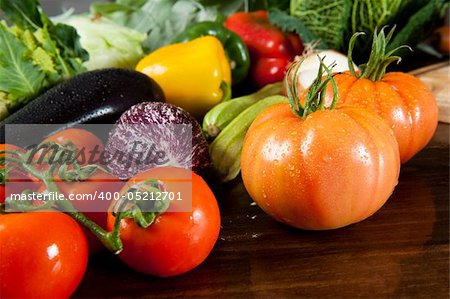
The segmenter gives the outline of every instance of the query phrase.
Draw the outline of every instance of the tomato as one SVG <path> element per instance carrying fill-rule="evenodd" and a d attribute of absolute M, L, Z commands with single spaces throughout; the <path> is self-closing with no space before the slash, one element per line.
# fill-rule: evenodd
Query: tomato
<path fill-rule="evenodd" d="M 398 72 L 394 72 L 386 73 L 379 82 L 363 78 L 357 78 L 349 72 L 344 73 L 336 74 L 334 78 L 338 87 L 338 92 L 340 96 L 340 100 L 337 106 L 346 106 L 350 105 L 373 110 L 381 116 L 393 130 L 399 145 L 400 155 L 402 163 L 405 163 L 424 147 L 431 139 L 436 129 L 438 121 L 438 108 L 434 96 L 426 85 L 419 79 L 409 74 Z M 331 103 L 332 93 L 333 95 L 331 84 L 327 93 L 328 102 Z"/>
<path fill-rule="evenodd" d="M 115 193 L 120 191 L 124 184 L 121 180 L 114 176 L 98 169 L 88 180 L 76 182 L 57 182 L 57 187 L 67 198 L 71 197 L 79 196 L 79 198 L 85 197 L 85 200 L 75 200 L 71 201 L 75 208 L 84 213 L 89 218 L 103 228 L 106 228 L 108 209 L 110 204 L 114 199 Z M 89 253 L 94 254 L 104 249 L 104 247 L 95 235 L 94 235 L 87 229 L 83 228 L 85 232 L 89 247 Z M 90 195 L 94 200 L 88 200 Z"/>
<path fill-rule="evenodd" d="M 78 161 L 83 165 L 90 164 L 93 162 L 99 162 L 100 155 L 104 150 L 104 146 L 102 141 L 92 133 L 82 129 L 71 128 L 56 133 L 43 140 L 43 142 L 54 142 L 61 145 L 71 142 L 80 150 L 84 152 L 84 157 L 80 155 Z M 87 180 L 76 182 L 63 182 L 55 176 L 55 180 L 59 189 L 67 198 L 70 194 L 84 196 L 94 196 L 94 194 L 102 194 L 109 193 L 113 196 L 115 192 L 119 191 L 123 184 L 120 180 L 113 176 L 98 170 Z M 101 199 L 97 197 L 95 201 L 89 200 L 75 200 L 71 202 L 74 206 L 92 220 L 104 228 L 106 227 L 107 212 L 110 201 Z M 96 253 L 103 249 L 103 245 L 98 240 L 91 232 L 85 229 L 86 236 L 88 240 L 90 253 Z M 42 171 L 48 166 L 47 163 L 41 163 L 36 167 Z M 42 152 L 38 152 L 34 157 L 34 161 L 38 161 Z M 96 152 L 92 162 L 90 156 L 92 152 Z M 39 192 L 45 192 L 45 187 L 42 187 Z"/>
<path fill-rule="evenodd" d="M 132 268 L 142 273 L 166 277 L 182 274 L 194 268 L 204 261 L 211 251 L 218 237 L 220 228 L 220 218 L 219 209 L 213 193 L 202 178 L 189 170 L 172 167 L 162 167 L 148 170 L 131 179 L 124 188 L 124 191 L 137 182 L 151 178 L 164 180 L 168 192 L 180 192 L 180 182 L 187 181 L 181 178 L 192 177 L 192 210 L 188 212 L 167 212 L 160 214 L 148 228 L 142 228 L 135 224 L 134 219 L 122 219 L 120 230 L 124 250 L 119 254 L 119 258 Z M 112 229 L 115 218 L 109 213 L 108 218 L 108 229 Z"/>
<path fill-rule="evenodd" d="M 16 213 L 0 215 L 0 293 L 2 298 L 68 298 L 75 290 L 82 279 L 86 269 L 88 253 L 86 240 L 80 227 L 71 217 L 59 212 L 35 212 L 31 213 Z"/>
<path fill-rule="evenodd" d="M 19 194 L 26 189 L 35 190 L 39 189 L 40 183 L 38 182 L 28 174 L 24 171 L 20 169 L 14 169 L 8 173 L 7 180 L 7 188 L 4 184 L 0 184 L 0 203 L 4 203 L 6 198 L 13 194 Z M 6 150 L 11 151 L 17 151 L 23 153 L 26 151 L 22 148 L 11 144 L 0 144 L 0 151 Z M 5 166 L 0 164 L 0 171 L 5 171 Z M 4 154 L 0 154 L 0 157 L 6 156 Z"/>
<path fill-rule="evenodd" d="M 71 142 L 78 148 L 77 154 L 80 153 L 78 160 L 81 164 L 94 164 L 95 160 L 99 160 L 101 154 L 104 150 L 104 145 L 102 141 L 96 136 L 92 133 L 83 129 L 69 128 L 58 132 L 54 134 L 43 140 L 43 142 L 54 142 L 61 145 Z M 39 151 L 34 157 L 35 161 L 40 158 Z M 93 158 L 91 160 L 91 154 Z"/>
<path fill-rule="evenodd" d="M 247 132 L 244 142 L 241 159 L 241 168 L 244 185 L 252 198 L 264 211 L 279 221 L 295 227 L 306 229 L 330 229 L 340 227 L 363 220 L 378 210 L 388 199 L 397 183 L 400 165 L 398 145 L 392 131 L 381 118 L 369 110 L 353 107 L 346 107 L 330 110 L 317 110 L 303 119 L 293 114 L 288 104 L 278 104 L 265 109 L 255 120 Z"/>
<path fill-rule="evenodd" d="M 392 56 L 396 50 L 386 53 L 386 51 L 392 44 L 388 45 L 395 28 L 391 29 L 389 33 L 385 34 L 383 28 L 378 33 L 375 29 L 369 60 L 365 64 L 361 65 L 358 72 L 351 68 L 346 72 L 335 74 L 334 81 L 337 86 L 339 97 L 338 106 L 354 106 L 372 110 L 385 120 L 388 125 L 393 131 L 399 146 L 401 162 L 405 163 L 426 146 L 434 134 L 438 123 L 438 108 L 435 97 L 429 88 L 419 79 L 409 74 L 401 72 L 385 72 L 390 63 L 401 61 L 399 56 Z M 330 106 L 334 94 L 332 86 L 329 82 L 325 106 Z M 351 66 L 351 53 L 359 33 L 355 33 L 351 38 L 349 44 L 349 66 Z"/>
<path fill-rule="evenodd" d="M 286 58 L 282 58 L 276 57 L 278 58 L 260 58 L 257 63 L 252 66 L 250 73 L 252 80 L 255 81 L 258 86 L 264 86 L 271 83 L 278 82 L 282 81 L 286 72 L 286 67 L 290 61 Z"/>

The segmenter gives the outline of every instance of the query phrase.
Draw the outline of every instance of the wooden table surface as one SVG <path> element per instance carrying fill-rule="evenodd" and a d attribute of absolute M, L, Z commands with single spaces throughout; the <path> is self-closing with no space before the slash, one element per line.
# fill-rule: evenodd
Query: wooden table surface
<path fill-rule="evenodd" d="M 208 259 L 196 269 L 182 276 L 163 279 L 141 275 L 129 269 L 113 256 L 108 254 L 92 258 L 84 280 L 74 296 L 87 298 L 114 297 L 224 297 L 232 298 L 241 297 L 251 298 L 268 297 L 339 298 L 449 298 L 449 126 L 441 123 L 432 141 L 423 151 L 402 167 L 399 183 L 390 199 L 375 215 L 360 223 L 336 230 L 315 232 L 293 229 L 276 222 L 264 214 L 251 200 L 240 181 L 215 188 L 222 214 L 222 227 L 220 238 Z"/>

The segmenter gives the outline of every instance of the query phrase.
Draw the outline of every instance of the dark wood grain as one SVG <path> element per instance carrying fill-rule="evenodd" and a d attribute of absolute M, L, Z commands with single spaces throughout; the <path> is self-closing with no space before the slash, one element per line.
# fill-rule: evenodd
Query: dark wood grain
<path fill-rule="evenodd" d="M 252 298 L 269 297 L 338 298 L 449 298 L 449 125 L 440 124 L 437 132 L 431 143 L 424 150 L 402 167 L 399 183 L 390 199 L 380 211 L 365 221 L 337 230 L 316 232 L 297 230 L 275 222 L 254 205 L 240 182 L 216 187 L 215 192 L 220 202 L 223 225 L 219 240 L 209 258 L 198 268 L 182 276 L 164 279 L 141 275 L 127 268 L 116 257 L 107 254 L 92 258 L 85 277 L 75 296 L 88 298 L 103 297 L 241 297 Z"/>

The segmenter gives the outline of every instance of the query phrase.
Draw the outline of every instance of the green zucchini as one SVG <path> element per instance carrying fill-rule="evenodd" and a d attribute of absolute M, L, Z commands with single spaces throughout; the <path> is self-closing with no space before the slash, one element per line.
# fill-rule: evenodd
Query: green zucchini
<path fill-rule="evenodd" d="M 204 117 L 202 128 L 205 134 L 209 138 L 214 138 L 236 117 L 243 111 L 258 101 L 273 95 L 280 94 L 282 89 L 282 83 L 274 83 L 266 86 L 252 94 L 240 97 L 227 101 L 221 102 L 210 110 Z"/>
<path fill-rule="evenodd" d="M 221 181 L 225 182 L 234 179 L 240 173 L 240 159 L 245 135 L 250 126 L 259 113 L 271 105 L 282 103 L 288 103 L 289 101 L 287 97 L 277 95 L 273 96 L 270 96 L 255 103 L 246 109 L 233 120 L 225 128 L 210 145 L 209 150 L 212 163 Z"/>

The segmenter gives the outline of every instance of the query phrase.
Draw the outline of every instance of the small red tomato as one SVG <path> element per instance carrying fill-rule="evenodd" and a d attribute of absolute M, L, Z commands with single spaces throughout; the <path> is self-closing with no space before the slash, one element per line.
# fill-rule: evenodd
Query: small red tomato
<path fill-rule="evenodd" d="M 86 239 L 79 225 L 71 217 L 59 212 L 35 212 L 31 213 L 0 214 L 0 293 L 2 298 L 68 298 L 75 290 L 81 281 L 86 269 L 88 254 Z"/>
<path fill-rule="evenodd" d="M 289 62 L 289 60 L 282 58 L 262 58 L 258 60 L 258 63 L 253 66 L 250 71 L 252 77 L 261 87 L 271 83 L 278 82 L 282 81 L 286 72 L 286 66 Z"/>
<path fill-rule="evenodd" d="M 192 210 L 188 212 L 167 212 L 160 214 L 148 228 L 141 228 L 131 219 L 124 219 L 121 223 L 121 237 L 123 244 L 123 251 L 118 255 L 128 266 L 142 273 L 165 277 L 178 275 L 186 272 L 196 267 L 206 259 L 218 238 L 220 227 L 220 215 L 218 206 L 214 195 L 204 180 L 199 176 L 189 170 L 172 167 L 161 167 L 148 170 L 131 179 L 124 188 L 124 192 L 137 182 L 149 179 L 158 179 L 164 182 L 168 192 L 180 192 L 180 182 L 186 182 L 185 177 L 192 178 Z M 113 215 L 108 214 L 108 229 L 112 229 L 115 219 Z"/>
<path fill-rule="evenodd" d="M 104 144 L 97 136 L 90 132 L 83 129 L 72 128 L 63 130 L 52 135 L 43 140 L 43 143 L 48 142 L 54 142 L 58 144 L 63 145 L 69 142 L 73 143 L 77 147 L 78 151 L 76 153 L 78 156 L 78 162 L 83 165 L 88 164 L 93 164 L 99 161 L 100 155 L 104 150 Z M 34 156 L 34 160 L 37 161 L 41 158 L 42 152 L 41 150 Z M 51 155 L 52 151 L 49 152 Z M 96 161 L 89 161 L 94 160 Z"/>

